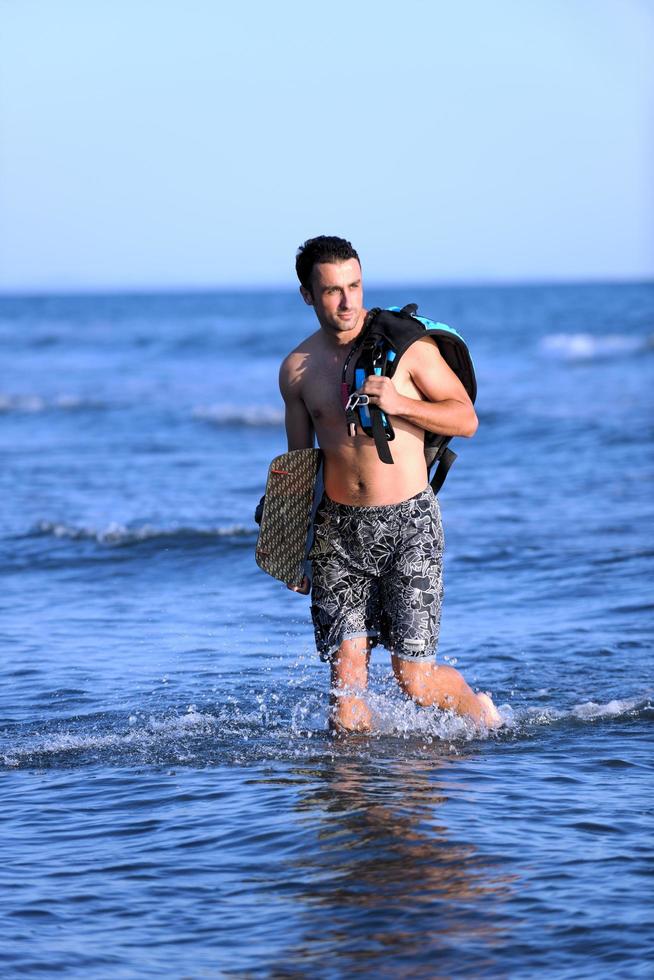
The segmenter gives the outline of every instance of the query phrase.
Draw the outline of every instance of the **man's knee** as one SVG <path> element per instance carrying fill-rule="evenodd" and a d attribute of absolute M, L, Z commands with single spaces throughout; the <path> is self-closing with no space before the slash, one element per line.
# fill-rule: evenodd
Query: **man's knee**
<path fill-rule="evenodd" d="M 403 692 L 422 707 L 434 704 L 436 681 L 439 687 L 449 688 L 455 679 L 456 671 L 446 666 L 438 666 L 431 661 L 411 661 L 393 657 L 393 663 L 394 673 Z"/>

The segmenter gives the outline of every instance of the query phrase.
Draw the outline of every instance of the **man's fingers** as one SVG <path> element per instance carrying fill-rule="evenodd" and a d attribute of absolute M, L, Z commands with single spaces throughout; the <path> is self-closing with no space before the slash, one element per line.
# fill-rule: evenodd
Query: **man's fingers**
<path fill-rule="evenodd" d="M 302 581 L 300 585 L 294 584 L 287 584 L 287 588 L 290 590 L 300 594 L 308 594 L 310 589 L 310 581 L 308 577 L 304 576 Z"/>
<path fill-rule="evenodd" d="M 372 375 L 367 377 L 360 390 L 360 391 L 368 394 L 379 391 L 386 387 L 390 381 L 387 377 Z"/>
<path fill-rule="evenodd" d="M 361 387 L 360 392 L 367 395 L 372 403 L 376 404 L 384 394 L 385 383 L 388 379 L 377 376 L 369 376 Z"/>

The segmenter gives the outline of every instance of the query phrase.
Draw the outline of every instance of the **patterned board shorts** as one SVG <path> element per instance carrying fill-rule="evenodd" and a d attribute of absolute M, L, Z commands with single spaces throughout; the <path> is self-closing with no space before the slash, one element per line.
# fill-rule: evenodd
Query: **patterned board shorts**
<path fill-rule="evenodd" d="M 428 486 L 417 495 L 398 504 L 371 507 L 341 505 L 324 496 L 316 514 L 314 541 L 309 556 L 313 563 L 312 615 L 318 651 L 322 660 L 329 662 L 344 640 L 366 636 L 373 638 L 373 646 L 379 641 L 400 659 L 429 660 L 435 652 L 438 640 L 443 589 L 442 561 L 444 542 L 439 503 Z"/>

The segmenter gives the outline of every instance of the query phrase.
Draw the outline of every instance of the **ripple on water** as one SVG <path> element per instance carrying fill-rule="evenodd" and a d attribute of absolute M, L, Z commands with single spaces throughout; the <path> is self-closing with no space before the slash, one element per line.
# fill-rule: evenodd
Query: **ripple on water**
<path fill-rule="evenodd" d="M 3 733 L 2 762 L 6 768 L 77 766 L 101 762 L 112 766 L 139 763 L 194 765 L 241 764 L 269 759 L 288 760 L 330 753 L 335 740 L 327 732 L 327 692 L 295 692 L 295 699 L 264 691 L 243 703 L 231 697 L 226 704 L 153 711 L 110 712 L 56 719 L 44 725 L 9 725 Z M 423 708 L 394 693 L 370 691 L 368 699 L 372 712 L 373 730 L 366 735 L 348 736 L 351 745 L 360 747 L 391 738 L 417 752 L 439 744 L 453 747 L 490 740 L 519 740 L 552 726 L 564 730 L 569 725 L 652 718 L 654 711 L 649 699 L 615 699 L 605 704 L 588 702 L 566 709 L 530 706 L 520 709 L 500 704 L 503 726 L 493 733 L 449 712 L 433 708 Z M 611 768 L 627 768 L 635 763 L 610 758 L 596 764 Z M 75 701 L 84 691 L 67 690 L 48 693 Z M 552 774 L 558 780 L 573 778 L 564 774 Z"/>

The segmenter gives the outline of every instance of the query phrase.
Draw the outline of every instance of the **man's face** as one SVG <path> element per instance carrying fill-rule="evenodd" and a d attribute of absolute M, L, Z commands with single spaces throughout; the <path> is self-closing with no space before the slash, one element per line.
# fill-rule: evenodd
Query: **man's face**
<path fill-rule="evenodd" d="M 300 291 L 306 303 L 313 306 L 320 324 L 329 332 L 338 334 L 354 330 L 359 322 L 363 306 L 363 290 L 360 264 L 355 258 L 340 262 L 316 264 L 312 270 L 311 291 L 301 287 Z"/>

